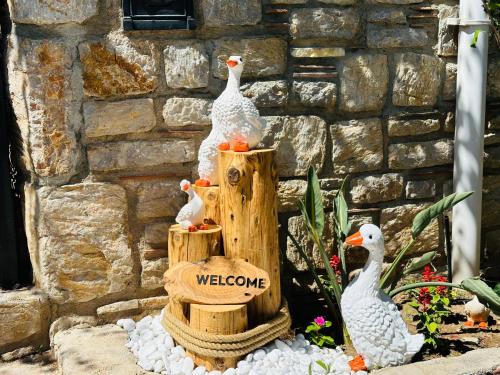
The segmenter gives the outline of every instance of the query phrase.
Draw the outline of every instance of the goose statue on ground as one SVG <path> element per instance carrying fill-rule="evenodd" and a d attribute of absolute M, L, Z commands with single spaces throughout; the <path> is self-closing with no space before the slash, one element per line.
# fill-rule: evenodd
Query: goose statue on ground
<path fill-rule="evenodd" d="M 181 209 L 178 214 L 175 220 L 182 228 L 194 232 L 199 229 L 203 230 L 208 228 L 204 223 L 204 204 L 202 200 L 192 188 L 190 181 L 183 179 L 180 184 L 181 189 L 189 195 L 189 201 Z"/>
<path fill-rule="evenodd" d="M 409 362 L 414 355 L 420 350 L 424 342 L 424 336 L 420 334 L 410 334 L 395 303 L 379 287 L 380 276 L 382 269 L 384 253 L 384 240 L 381 230 L 373 224 L 364 224 L 359 231 L 346 239 L 346 243 L 353 246 L 361 246 L 369 251 L 368 259 L 363 269 L 349 284 L 345 289 L 341 298 L 341 312 L 354 347 L 358 354 L 350 363 L 351 369 L 355 371 L 401 365 Z"/>
<path fill-rule="evenodd" d="M 474 327 L 475 324 L 478 323 L 480 328 L 484 329 L 488 327 L 488 320 L 491 310 L 479 301 L 477 296 L 474 295 L 473 299 L 468 302 L 464 305 L 464 311 L 467 317 L 467 321 L 463 324 L 467 327 Z"/>
<path fill-rule="evenodd" d="M 199 186 L 208 186 L 218 184 L 217 155 L 219 150 L 232 150 L 236 152 L 245 152 L 258 145 L 263 137 L 263 133 L 266 122 L 261 118 L 257 109 L 251 100 L 242 95 L 240 89 L 240 80 L 244 65 L 242 56 L 230 56 L 226 62 L 228 69 L 228 79 L 226 87 L 222 93 L 214 102 L 211 115 L 212 123 L 212 130 L 208 137 L 201 144 L 198 156 L 199 163 L 198 170 L 200 178 L 195 183 Z"/>

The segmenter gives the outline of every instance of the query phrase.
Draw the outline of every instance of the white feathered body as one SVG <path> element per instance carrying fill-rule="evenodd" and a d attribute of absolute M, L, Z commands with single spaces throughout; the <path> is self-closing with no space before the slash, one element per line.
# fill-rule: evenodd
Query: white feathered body
<path fill-rule="evenodd" d="M 419 351 L 424 342 L 424 336 L 420 334 L 414 335 L 410 334 L 395 303 L 382 291 L 378 287 L 382 258 L 379 264 L 371 264 L 370 257 L 367 264 L 360 274 L 346 287 L 341 298 L 341 307 L 342 315 L 354 347 L 364 360 L 369 369 L 401 365 L 409 362 L 413 356 Z"/>
<path fill-rule="evenodd" d="M 180 224 L 183 229 L 186 229 L 193 225 L 196 226 L 202 224 L 204 220 L 204 204 L 201 198 L 191 189 L 187 192 L 191 199 L 181 208 L 175 220 L 175 221 Z"/>
<path fill-rule="evenodd" d="M 261 118 L 257 109 L 250 99 L 243 96 L 240 91 L 239 82 L 239 76 L 234 75 L 236 73 L 229 71 L 229 79 L 226 88 L 222 93 L 214 102 L 211 115 L 212 125 L 212 129 L 209 135 L 202 143 L 199 150 L 198 157 L 199 163 L 198 170 L 200 178 L 208 180 L 214 185 L 218 184 L 218 165 L 217 161 L 218 151 L 218 146 L 222 143 L 228 143 L 232 146 L 236 143 L 248 143 L 249 148 L 253 148 L 259 144 L 263 137 L 263 133 L 265 125 L 265 120 Z"/>
<path fill-rule="evenodd" d="M 483 304 L 478 300 L 477 296 L 474 296 L 473 299 L 468 302 L 464 305 L 464 311 L 467 317 L 472 321 L 478 323 L 483 322 L 487 322 L 488 318 L 490 314 L 490 309 Z"/>

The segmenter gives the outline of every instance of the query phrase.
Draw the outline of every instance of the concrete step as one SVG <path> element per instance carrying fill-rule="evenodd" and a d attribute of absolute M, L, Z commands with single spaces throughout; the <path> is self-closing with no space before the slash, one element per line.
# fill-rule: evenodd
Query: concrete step
<path fill-rule="evenodd" d="M 154 374 L 145 371 L 136 365 L 136 360 L 134 356 L 125 346 L 128 339 L 127 333 L 119 327 L 115 325 L 105 325 L 103 326 L 84 328 L 74 328 L 64 331 L 58 332 L 54 338 L 54 349 L 61 375 L 136 375 Z"/>

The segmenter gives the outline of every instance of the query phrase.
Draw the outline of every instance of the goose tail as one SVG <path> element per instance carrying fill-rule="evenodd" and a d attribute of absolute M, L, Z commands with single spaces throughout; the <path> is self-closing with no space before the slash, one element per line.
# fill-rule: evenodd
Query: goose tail
<path fill-rule="evenodd" d="M 405 357 L 406 361 L 404 362 L 409 362 L 414 355 L 419 352 L 422 347 L 424 343 L 425 338 L 423 334 L 414 334 L 416 335 L 412 335 L 408 336 L 407 343 L 407 350 L 405 354 Z"/>

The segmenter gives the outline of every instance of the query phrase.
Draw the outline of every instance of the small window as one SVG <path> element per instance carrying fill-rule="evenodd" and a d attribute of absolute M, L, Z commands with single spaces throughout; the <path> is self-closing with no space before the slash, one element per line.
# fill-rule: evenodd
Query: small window
<path fill-rule="evenodd" d="M 194 19 L 193 4 L 193 0 L 123 0 L 123 11 L 124 15 L 123 22 L 123 26 L 125 30 L 143 30 L 194 29 L 196 26 L 196 20 Z"/>

